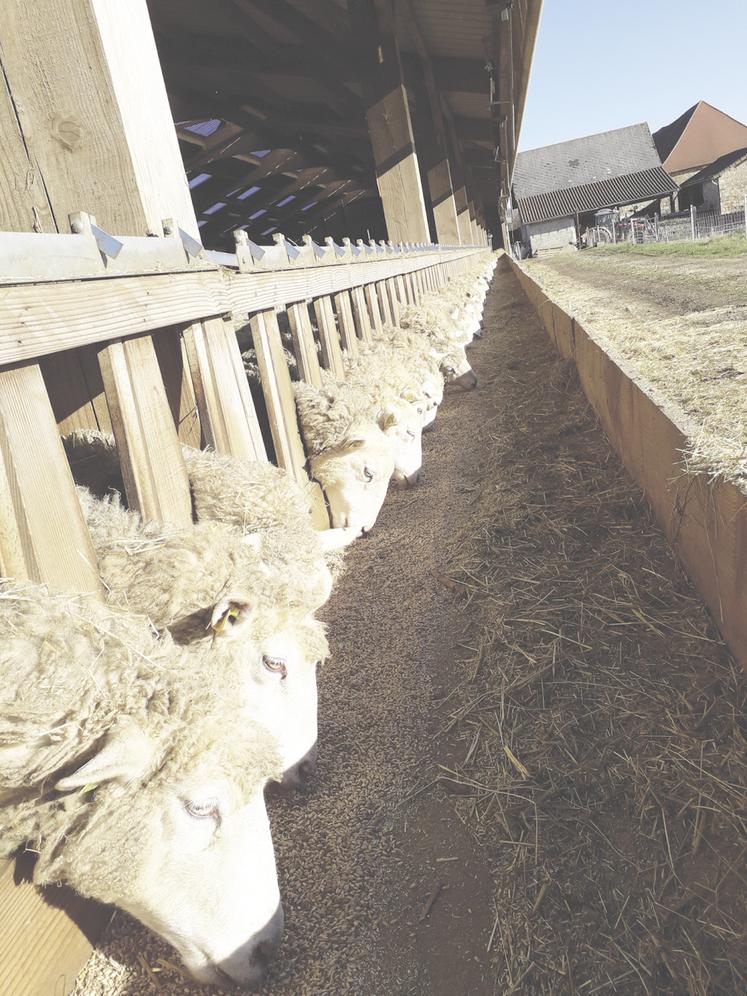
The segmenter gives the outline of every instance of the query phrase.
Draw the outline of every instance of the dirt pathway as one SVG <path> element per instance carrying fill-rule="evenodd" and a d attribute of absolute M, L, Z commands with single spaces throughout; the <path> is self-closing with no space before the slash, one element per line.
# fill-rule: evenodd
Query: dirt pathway
<path fill-rule="evenodd" d="M 579 545 L 578 559 L 567 566 L 571 576 L 609 571 L 609 550 L 596 554 L 597 524 L 578 519 L 566 538 L 538 518 L 538 548 L 526 553 L 527 524 L 521 519 L 546 497 L 554 474 L 570 472 L 564 432 L 575 440 L 576 471 L 593 490 L 627 489 L 627 498 L 612 502 L 603 535 L 631 535 L 650 548 L 660 575 L 670 580 L 674 569 L 664 547 L 571 387 L 569 399 L 558 384 L 559 365 L 512 277 L 498 274 L 485 311 L 486 336 L 470 353 L 482 384 L 476 391 L 448 393 L 433 432 L 424 437 L 426 476 L 417 490 L 392 492 L 371 539 L 357 543 L 327 612 L 333 654 L 321 678 L 320 755 L 317 783 L 309 797 L 271 801 L 271 811 L 286 914 L 286 936 L 267 987 L 268 996 L 469 996 L 574 992 L 586 969 L 582 959 L 576 980 L 561 956 L 532 949 L 529 913 L 539 893 L 537 854 L 510 810 L 500 816 L 507 777 L 518 777 L 495 732 L 513 708 L 500 683 L 522 665 L 531 677 L 544 630 L 508 633 L 506 617 L 523 614 L 526 590 L 543 606 L 563 581 L 550 554 Z M 76 996 L 134 996 L 202 992 L 173 973 L 167 950 L 125 917 L 117 917 L 102 949 L 96 953 L 76 988 Z M 679 578 L 682 652 L 692 657 L 702 651 L 694 633 L 707 625 L 702 610 Z M 625 635 L 638 640 L 641 659 L 663 651 L 645 625 L 633 616 Z M 588 618 L 593 640 L 613 655 L 605 619 Z M 567 517 L 576 514 L 575 496 L 553 486 L 552 493 Z M 568 724 L 589 725 L 587 703 L 569 704 Z M 623 959 L 626 986 L 609 992 L 638 993 L 637 980 Z M 487 540 L 492 543 L 491 570 L 481 567 Z M 564 658 L 555 646 L 541 672 Z M 543 957 L 555 966 L 534 979 Z M 537 474 L 523 473 L 529 451 Z M 535 919 L 554 938 L 543 911 Z M 554 875 L 550 854 L 541 875 Z M 540 411 L 536 425 L 527 416 L 533 407 Z M 529 866 L 515 855 L 534 854 Z M 560 900 L 549 891 L 547 907 Z"/>

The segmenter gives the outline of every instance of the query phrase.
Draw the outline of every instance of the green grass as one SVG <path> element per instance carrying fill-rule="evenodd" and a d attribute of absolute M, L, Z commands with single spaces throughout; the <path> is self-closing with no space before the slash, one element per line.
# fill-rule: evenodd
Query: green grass
<path fill-rule="evenodd" d="M 652 256 L 715 257 L 735 257 L 747 255 L 747 238 L 742 234 L 692 241 L 684 241 L 636 244 L 628 242 L 600 246 L 595 250 L 608 254 L 622 254 Z"/>

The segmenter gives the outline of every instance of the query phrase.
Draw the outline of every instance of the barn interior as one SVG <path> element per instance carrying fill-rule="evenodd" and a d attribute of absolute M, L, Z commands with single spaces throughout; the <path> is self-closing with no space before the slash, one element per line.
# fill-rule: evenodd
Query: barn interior
<path fill-rule="evenodd" d="M 233 231 L 241 227 L 255 243 L 269 242 L 276 232 L 299 242 L 302 235 L 456 243 L 490 234 L 500 244 L 499 205 L 506 205 L 539 17 L 538 5 L 523 0 L 463 0 L 455 17 L 454 4 L 432 0 L 402 0 L 391 7 L 341 0 L 218 0 L 208 5 L 195 0 L 148 0 L 158 48 L 203 243 L 209 248 L 233 250 Z M 414 176 L 403 190 L 405 219 L 422 199 L 428 230 L 419 216 L 389 232 L 376 179 L 393 166 L 392 157 L 408 158 L 414 147 L 422 180 L 422 198 Z M 392 46 L 395 67 L 389 79 L 372 82 L 381 46 Z M 389 100 L 382 120 L 374 105 Z M 401 85 L 407 100 L 391 99 Z"/>

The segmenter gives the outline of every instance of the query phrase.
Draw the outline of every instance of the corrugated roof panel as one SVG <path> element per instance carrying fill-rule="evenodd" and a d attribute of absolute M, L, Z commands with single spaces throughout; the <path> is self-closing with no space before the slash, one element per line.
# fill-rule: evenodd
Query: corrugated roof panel
<path fill-rule="evenodd" d="M 626 176 L 610 177 L 597 182 L 542 193 L 526 197 L 516 197 L 522 223 L 527 224 L 575 215 L 608 207 L 642 201 L 670 193 L 678 187 L 661 166 L 636 172 Z"/>

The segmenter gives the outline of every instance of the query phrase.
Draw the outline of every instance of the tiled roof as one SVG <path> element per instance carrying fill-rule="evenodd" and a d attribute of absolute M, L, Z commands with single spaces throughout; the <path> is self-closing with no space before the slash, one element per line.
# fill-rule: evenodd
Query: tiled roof
<path fill-rule="evenodd" d="M 593 182 L 523 197 L 516 192 L 517 205 L 524 224 L 569 216 L 616 205 L 632 203 L 670 193 L 678 187 L 659 164 L 655 167 L 620 176 L 614 176 Z"/>
<path fill-rule="evenodd" d="M 642 123 L 520 153 L 517 157 L 513 178 L 513 184 L 517 198 L 524 198 L 556 190 L 588 184 L 662 166 L 647 124 Z"/>

